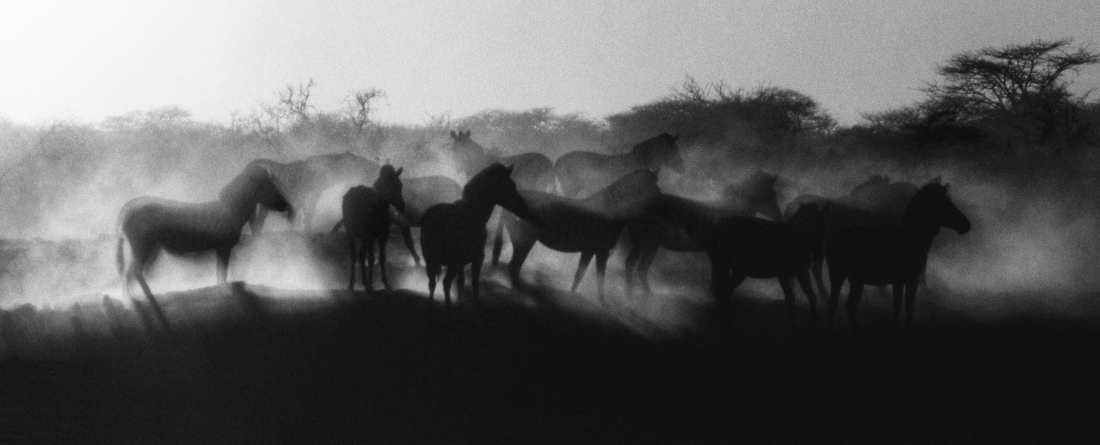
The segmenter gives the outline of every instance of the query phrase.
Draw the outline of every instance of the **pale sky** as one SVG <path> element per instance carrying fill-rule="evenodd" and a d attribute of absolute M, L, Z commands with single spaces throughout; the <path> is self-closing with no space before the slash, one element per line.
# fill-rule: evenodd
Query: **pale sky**
<path fill-rule="evenodd" d="M 201 120 L 227 122 L 233 110 L 244 114 L 271 100 L 279 87 L 314 79 L 314 106 L 332 112 L 355 89 L 378 88 L 388 93 L 375 118 L 388 123 L 422 123 L 430 115 L 460 117 L 487 109 L 519 110 L 548 105 L 560 113 L 582 113 L 597 119 L 665 96 L 689 75 L 704 83 L 720 81 L 734 87 L 779 86 L 811 95 L 845 125 L 857 122 L 860 114 L 913 103 L 925 81 L 936 79 L 934 68 L 953 54 L 984 47 L 1067 37 L 1100 52 L 1100 6 L 1093 0 L 886 0 L 703 0 L 699 1 L 611 0 L 512 1 L 500 0 L 430 1 L 408 0 L 332 1 L 247 0 L 85 1 L 1 0 L 0 5 L 0 116 L 29 125 L 63 118 L 92 122 L 131 111 L 179 105 Z M 1075 81 L 1076 90 L 1100 89 L 1100 66 L 1092 66 Z"/>

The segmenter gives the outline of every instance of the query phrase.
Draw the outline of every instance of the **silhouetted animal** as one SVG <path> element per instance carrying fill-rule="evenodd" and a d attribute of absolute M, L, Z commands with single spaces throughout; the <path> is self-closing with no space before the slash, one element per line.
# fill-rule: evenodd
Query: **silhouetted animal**
<path fill-rule="evenodd" d="M 850 323 L 857 328 L 856 310 L 865 284 L 887 285 L 892 283 L 894 290 L 894 318 L 896 323 L 899 318 L 903 292 L 905 298 L 907 317 L 907 326 L 911 323 L 915 298 L 920 276 L 925 269 L 931 244 L 941 226 L 950 228 L 961 234 L 968 232 L 971 226 L 970 222 L 948 197 L 948 186 L 935 183 L 931 183 L 921 188 L 910 201 L 898 227 L 890 229 L 855 227 L 844 230 L 831 240 L 826 247 L 826 260 L 829 270 L 831 289 L 829 304 L 830 327 L 842 286 L 847 279 L 851 285 L 846 305 Z"/>
<path fill-rule="evenodd" d="M 888 175 L 872 175 L 868 180 L 855 186 L 848 195 L 836 198 L 826 198 L 815 195 L 803 195 L 794 199 L 785 209 L 785 215 L 789 216 L 802 204 L 813 201 L 822 207 L 826 223 L 825 243 L 846 228 L 855 226 L 888 229 L 898 225 L 907 205 L 919 187 L 912 183 L 900 181 L 892 182 Z M 820 255 L 816 258 L 812 267 L 814 277 L 823 295 L 828 293 L 822 277 L 824 258 L 824 245 Z M 940 183 L 938 177 L 931 182 Z"/>
<path fill-rule="evenodd" d="M 612 155 L 583 151 L 575 151 L 564 154 L 554 163 L 553 170 L 563 195 L 567 197 L 580 197 L 605 188 L 614 181 L 640 168 L 658 169 L 664 166 L 668 166 L 679 173 L 684 171 L 684 163 L 676 143 L 678 136 L 663 133 L 634 145 L 629 153 L 618 155 Z"/>
<path fill-rule="evenodd" d="M 527 189 L 542 191 L 546 191 L 555 185 L 555 176 L 553 168 L 553 163 L 546 155 L 539 153 L 524 153 L 508 156 L 501 156 L 495 155 L 476 142 L 471 139 L 471 131 L 450 131 L 452 140 L 452 150 L 456 163 L 456 168 L 469 178 L 487 166 L 493 163 L 500 163 L 513 166 L 515 169 L 512 176 L 519 190 Z M 500 253 L 500 241 L 503 236 L 504 225 L 499 222 L 492 230 L 495 235 L 494 239 L 498 240 L 493 255 L 494 265 Z"/>
<path fill-rule="evenodd" d="M 429 297 L 434 300 L 435 281 L 443 266 L 448 267 L 442 283 L 446 302 L 450 305 L 450 284 L 457 275 L 459 291 L 464 287 L 464 269 L 467 264 L 471 265 L 472 293 L 475 305 L 478 299 L 480 273 L 487 239 L 486 224 L 497 204 L 523 218 L 530 217 L 527 205 L 519 193 L 515 183 L 510 177 L 514 168 L 495 163 L 476 173 L 463 188 L 462 199 L 453 203 L 437 204 L 427 209 L 421 219 L 421 243 L 429 284 Z"/>
<path fill-rule="evenodd" d="M 403 196 L 406 206 L 401 218 L 396 221 L 406 247 L 418 266 L 420 262 L 420 256 L 417 252 L 412 238 L 411 227 L 420 227 L 422 217 L 426 209 L 436 204 L 452 202 L 461 198 L 462 194 L 462 187 L 454 180 L 446 176 L 435 175 L 423 177 L 409 178 L 403 180 Z"/>
<path fill-rule="evenodd" d="M 203 203 L 191 203 L 146 196 L 133 199 L 125 204 L 120 213 L 118 222 L 120 235 L 117 252 L 118 271 L 123 277 L 124 293 L 128 295 L 130 279 L 136 279 L 164 326 L 169 326 L 144 277 L 145 268 L 161 249 L 176 254 L 215 251 L 217 259 L 217 277 L 219 283 L 225 283 L 231 251 L 239 240 L 244 224 L 254 217 L 257 206 L 278 211 L 286 211 L 293 219 L 293 207 L 275 185 L 268 160 L 256 160 L 247 165 L 242 172 L 221 190 L 217 200 Z M 123 244 L 127 239 L 130 244 L 133 258 L 130 268 L 126 271 Z"/>
<path fill-rule="evenodd" d="M 816 322 L 816 297 L 809 276 L 809 269 L 824 230 L 823 216 L 819 207 L 811 203 L 801 207 L 792 218 L 785 221 L 771 221 L 745 216 L 734 216 L 724 219 L 714 226 L 706 240 L 707 250 L 712 266 L 712 290 L 717 303 L 724 306 L 732 293 L 746 277 L 763 278 L 777 277 L 781 285 L 788 308 L 789 317 L 793 323 L 795 298 L 791 280 L 796 279 L 808 298 L 811 311 L 811 323 Z"/>
<path fill-rule="evenodd" d="M 402 183 L 399 177 L 403 169 L 395 169 L 387 164 L 380 169 L 379 176 L 372 187 L 358 185 L 349 189 L 342 198 L 342 219 L 332 228 L 334 233 L 342 225 L 346 227 L 351 267 L 348 290 L 353 290 L 356 266 L 358 263 L 362 283 L 366 291 L 372 291 L 374 261 L 373 244 L 378 245 L 380 271 L 383 284 L 387 290 L 391 289 L 386 272 L 386 244 L 389 237 L 391 221 L 390 205 L 400 212 L 405 211 L 405 202 L 402 195 Z"/>
<path fill-rule="evenodd" d="M 642 168 L 621 178 L 606 188 L 584 199 L 567 198 L 541 191 L 527 190 L 520 191 L 531 213 L 540 224 L 536 225 L 513 217 L 501 216 L 513 243 L 512 259 L 509 265 L 509 275 L 514 285 L 519 283 L 522 265 L 537 241 L 554 250 L 565 252 L 581 252 L 571 291 L 575 292 L 591 260 L 595 255 L 598 278 L 598 293 L 603 302 L 606 264 L 611 251 L 621 235 L 626 220 L 636 219 L 653 212 L 648 207 L 659 204 L 660 190 L 657 185 L 657 172 Z"/>
<path fill-rule="evenodd" d="M 778 176 L 762 171 L 756 171 L 749 177 L 740 182 L 728 185 L 719 201 L 708 203 L 671 195 L 661 194 L 665 204 L 659 207 L 650 207 L 662 211 L 648 215 L 640 220 L 628 221 L 627 226 L 631 241 L 631 248 L 625 262 L 626 283 L 629 290 L 632 286 L 632 276 L 635 268 L 645 293 L 651 291 L 648 279 L 648 272 L 659 247 L 678 252 L 703 252 L 706 244 L 695 241 L 705 231 L 722 219 L 734 215 L 753 216 L 759 213 L 774 220 L 780 220 L 782 216 L 777 201 L 775 186 Z M 688 230 L 697 232 L 689 235 Z"/>
<path fill-rule="evenodd" d="M 380 168 L 380 164 L 349 152 L 342 153 L 311 156 L 303 160 L 286 163 L 264 160 L 266 167 L 272 172 L 273 180 L 279 190 L 299 213 L 300 229 L 305 232 L 311 231 L 312 220 L 315 215 L 317 203 L 323 193 L 331 187 L 370 184 L 376 179 Z M 254 234 L 258 234 L 262 229 L 267 210 L 260 209 L 252 228 Z"/>
<path fill-rule="evenodd" d="M 821 240 L 821 246 L 816 249 L 811 271 L 821 296 L 828 295 L 828 290 L 823 279 L 823 272 L 825 245 L 837 234 L 844 229 L 855 226 L 870 227 L 874 226 L 874 218 L 870 212 L 854 207 L 846 196 L 839 199 L 827 198 L 815 195 L 801 195 L 789 202 L 784 211 L 784 219 L 790 219 L 803 205 L 812 203 L 817 205 L 821 208 L 824 221 L 824 234 Z"/>

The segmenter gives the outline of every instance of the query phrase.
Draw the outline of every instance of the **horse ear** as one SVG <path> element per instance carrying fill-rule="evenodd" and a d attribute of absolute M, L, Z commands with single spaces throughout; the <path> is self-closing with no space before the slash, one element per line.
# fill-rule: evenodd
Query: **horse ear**
<path fill-rule="evenodd" d="M 950 189 L 949 184 L 945 183 L 944 185 L 943 183 L 943 187 L 945 191 L 945 193 L 950 191 Z"/>
<path fill-rule="evenodd" d="M 399 167 L 395 172 L 395 176 L 399 176 L 401 175 L 403 171 L 403 167 Z"/>
<path fill-rule="evenodd" d="M 681 134 L 677 133 L 671 137 L 673 142 L 677 141 L 680 135 Z"/>
<path fill-rule="evenodd" d="M 505 168 L 506 171 L 509 176 L 511 176 L 515 166 L 515 164 L 513 164 Z"/>
<path fill-rule="evenodd" d="M 451 130 L 450 133 L 451 138 L 456 140 L 460 138 L 459 137 L 454 130 Z"/>
<path fill-rule="evenodd" d="M 462 138 L 465 139 L 470 139 L 471 135 L 471 130 L 467 130 L 461 134 Z"/>

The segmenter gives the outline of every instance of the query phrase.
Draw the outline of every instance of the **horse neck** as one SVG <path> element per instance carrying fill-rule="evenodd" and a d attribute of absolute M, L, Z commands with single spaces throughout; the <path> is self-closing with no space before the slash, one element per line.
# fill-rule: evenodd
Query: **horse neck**
<path fill-rule="evenodd" d="M 477 219 L 486 223 L 491 216 L 494 209 L 497 204 L 496 200 L 482 194 L 475 193 L 470 196 L 464 196 L 461 201 L 467 210 Z"/>
<path fill-rule="evenodd" d="M 923 249 L 930 249 L 932 241 L 939 232 L 940 224 L 933 218 L 928 215 L 926 210 L 919 206 L 910 205 L 907 209 L 902 219 L 900 227 L 905 233 Z"/>
<path fill-rule="evenodd" d="M 255 215 L 256 207 L 259 203 L 258 199 L 246 198 L 239 198 L 235 199 L 224 199 L 219 201 L 222 205 L 230 219 L 236 226 L 242 226 Z"/>

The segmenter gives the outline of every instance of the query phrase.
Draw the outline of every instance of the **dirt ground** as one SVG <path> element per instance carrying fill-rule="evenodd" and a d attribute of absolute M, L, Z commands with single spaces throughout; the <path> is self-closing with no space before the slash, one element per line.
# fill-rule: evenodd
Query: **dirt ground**
<path fill-rule="evenodd" d="M 1093 317 L 1026 316 L 978 318 L 922 301 L 913 331 L 893 330 L 886 301 L 866 303 L 866 330 L 854 334 L 841 319 L 835 331 L 809 325 L 804 300 L 792 327 L 781 299 L 741 298 L 725 313 L 704 298 L 658 295 L 630 300 L 615 293 L 602 306 L 592 294 L 573 295 L 541 285 L 512 289 L 491 273 L 478 308 L 466 299 L 448 308 L 419 289 L 389 292 L 299 291 L 235 283 L 161 295 L 172 331 L 148 324 L 132 306 L 114 298 L 55 310 L 24 306 L 3 310 L 0 331 L 0 443 L 624 443 L 839 442 L 904 443 L 1075 442 L 1100 440 L 1100 327 Z"/>

